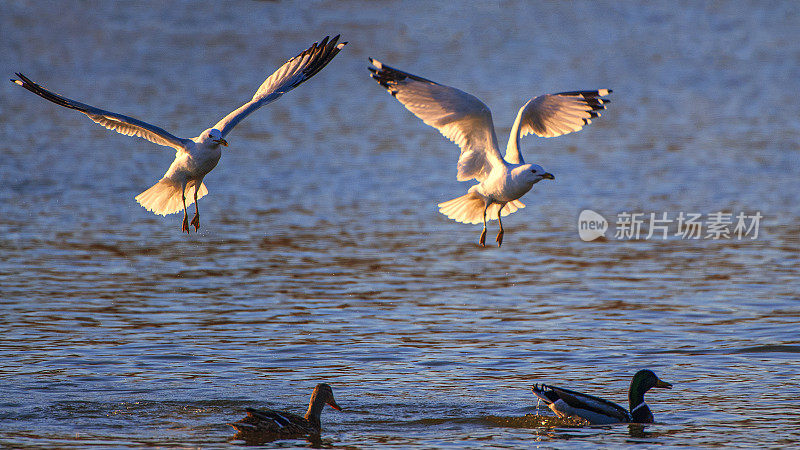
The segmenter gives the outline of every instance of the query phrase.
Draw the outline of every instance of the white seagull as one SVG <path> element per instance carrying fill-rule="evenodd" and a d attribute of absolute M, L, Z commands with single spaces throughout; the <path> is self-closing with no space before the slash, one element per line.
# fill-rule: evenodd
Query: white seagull
<path fill-rule="evenodd" d="M 259 108 L 276 100 L 314 75 L 329 63 L 348 42 L 338 43 L 339 34 L 331 40 L 327 37 L 289 60 L 263 82 L 250 101 L 230 113 L 212 127 L 205 130 L 197 137 L 190 139 L 176 137 L 163 129 L 131 117 L 97 108 L 62 96 L 43 88 L 20 73 L 15 73 L 20 79 L 11 81 L 55 104 L 82 112 L 95 122 L 107 128 L 128 136 L 136 136 L 160 145 L 171 147 L 177 150 L 175 159 L 161 180 L 135 198 L 143 207 L 156 214 L 165 215 L 183 211 L 182 231 L 189 233 L 189 225 L 186 198 L 193 188 L 193 197 L 188 204 L 195 203 L 196 211 L 191 223 L 197 232 L 199 228 L 199 210 L 196 201 L 209 193 L 202 179 L 216 166 L 221 156 L 221 146 L 227 146 L 226 136 L 240 121 Z"/>
<path fill-rule="evenodd" d="M 487 212 L 490 220 L 497 218 L 500 227 L 496 240 L 499 247 L 502 243 L 504 231 L 501 218 L 525 207 L 518 199 L 530 190 L 534 184 L 544 179 L 554 180 L 554 176 L 535 164 L 525 164 L 519 149 L 519 139 L 531 133 L 544 137 L 554 137 L 580 130 L 593 119 L 609 100 L 601 98 L 611 93 L 610 89 L 565 92 L 534 97 L 520 109 L 512 128 L 505 155 L 501 156 L 489 108 L 477 98 L 465 92 L 390 67 L 374 59 L 368 58 L 375 67 L 369 67 L 372 77 L 409 110 L 426 124 L 436 128 L 446 137 L 462 148 L 457 167 L 457 180 L 462 181 L 473 179 L 479 181 L 465 195 L 439 204 L 439 212 L 460 223 L 478 224 L 483 220 L 483 229 L 479 241 L 479 246 L 485 246 Z"/>

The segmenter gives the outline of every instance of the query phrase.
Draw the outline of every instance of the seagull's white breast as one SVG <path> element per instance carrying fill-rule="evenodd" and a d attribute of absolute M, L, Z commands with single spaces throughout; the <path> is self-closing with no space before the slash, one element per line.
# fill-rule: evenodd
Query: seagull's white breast
<path fill-rule="evenodd" d="M 191 172 L 197 176 L 205 175 L 210 172 L 218 163 L 221 157 L 222 151 L 220 145 L 213 145 L 209 146 L 202 144 L 198 144 L 195 150 L 191 155 Z"/>
<path fill-rule="evenodd" d="M 176 157 L 164 177 L 169 178 L 177 182 L 187 181 L 193 179 L 198 179 L 203 177 L 211 171 L 218 163 L 221 156 L 221 149 L 217 146 L 208 146 L 201 143 L 192 145 L 184 152 L 180 151 L 176 153 Z"/>
<path fill-rule="evenodd" d="M 482 194 L 496 202 L 503 203 L 509 202 L 518 199 L 530 190 L 533 184 L 522 176 L 516 175 L 511 171 L 504 167 L 493 170 L 487 178 L 480 185 Z"/>

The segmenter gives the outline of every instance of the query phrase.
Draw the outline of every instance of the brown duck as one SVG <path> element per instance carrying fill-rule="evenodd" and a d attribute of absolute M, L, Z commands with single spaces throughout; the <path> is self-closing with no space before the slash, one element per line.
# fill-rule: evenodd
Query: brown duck
<path fill-rule="evenodd" d="M 307 412 L 302 416 L 282 411 L 262 409 L 246 408 L 247 416 L 240 420 L 230 424 L 237 432 L 236 438 L 248 441 L 268 439 L 275 439 L 283 437 L 296 437 L 319 434 L 321 430 L 320 416 L 326 403 L 336 410 L 342 410 L 335 401 L 331 388 L 328 384 L 320 383 L 313 390 Z"/>

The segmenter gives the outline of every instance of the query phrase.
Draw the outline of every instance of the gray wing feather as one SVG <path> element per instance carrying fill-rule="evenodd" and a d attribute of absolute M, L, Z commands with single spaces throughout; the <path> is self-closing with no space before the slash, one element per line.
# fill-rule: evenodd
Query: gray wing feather
<path fill-rule="evenodd" d="M 600 116 L 599 110 L 605 109 L 605 104 L 610 101 L 601 97 L 611 94 L 612 90 L 606 89 L 591 91 L 575 91 L 544 95 L 532 98 L 519 111 L 512 129 L 506 150 L 505 159 L 512 163 L 523 163 L 523 159 L 519 150 L 519 140 L 526 135 L 533 133 L 540 137 L 554 137 L 581 130 L 584 126 L 590 124 L 592 119 Z"/>
<path fill-rule="evenodd" d="M 552 386 L 547 386 L 553 391 L 566 403 L 573 408 L 588 410 L 600 414 L 616 418 L 621 422 L 630 422 L 631 420 L 629 412 L 621 406 L 613 402 L 601 398 L 571 390 Z"/>
<path fill-rule="evenodd" d="M 65 97 L 48 90 L 39 85 L 20 73 L 15 74 L 21 79 L 11 81 L 47 100 L 61 106 L 82 112 L 95 122 L 109 129 L 128 136 L 136 136 L 157 144 L 174 148 L 182 152 L 189 140 L 176 137 L 163 129 L 131 117 L 97 108 Z"/>
<path fill-rule="evenodd" d="M 491 113 L 488 107 L 477 98 L 467 93 L 394 68 L 370 58 L 370 62 L 376 67 L 369 67 L 373 78 L 409 110 L 426 124 L 436 128 L 443 135 L 458 145 L 461 151 L 458 163 L 457 180 L 464 181 L 474 178 L 480 182 L 489 175 L 493 166 L 503 164 L 499 150 Z"/>
<path fill-rule="evenodd" d="M 348 42 L 337 43 L 339 34 L 332 39 L 326 36 L 320 43 L 315 43 L 310 47 L 288 61 L 265 80 L 256 92 L 251 100 L 230 113 L 212 127 L 221 132 L 224 138 L 240 121 L 259 108 L 274 101 L 312 77 L 329 63 Z"/>

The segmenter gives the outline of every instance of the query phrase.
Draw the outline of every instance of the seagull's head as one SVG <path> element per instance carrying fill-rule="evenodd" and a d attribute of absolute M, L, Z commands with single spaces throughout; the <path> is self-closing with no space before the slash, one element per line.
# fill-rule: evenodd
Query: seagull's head
<path fill-rule="evenodd" d="M 210 141 L 218 145 L 228 146 L 228 142 L 223 138 L 221 132 L 214 128 L 210 128 L 204 132 L 201 136 L 201 141 L 205 143 Z"/>
<path fill-rule="evenodd" d="M 545 171 L 541 166 L 534 164 L 523 164 L 513 170 L 518 172 L 516 175 L 532 185 L 544 179 L 554 180 L 553 174 Z"/>

